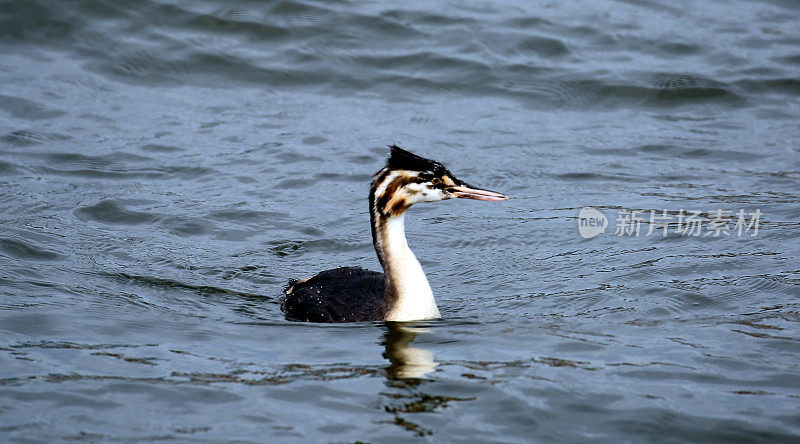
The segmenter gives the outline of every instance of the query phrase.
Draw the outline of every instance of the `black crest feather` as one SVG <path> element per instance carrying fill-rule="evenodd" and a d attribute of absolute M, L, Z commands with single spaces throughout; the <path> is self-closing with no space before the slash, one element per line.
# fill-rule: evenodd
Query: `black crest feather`
<path fill-rule="evenodd" d="M 439 162 L 419 156 L 403 149 L 395 145 L 390 145 L 390 154 L 386 165 L 391 169 L 396 169 L 416 171 L 436 171 L 444 168 Z"/>

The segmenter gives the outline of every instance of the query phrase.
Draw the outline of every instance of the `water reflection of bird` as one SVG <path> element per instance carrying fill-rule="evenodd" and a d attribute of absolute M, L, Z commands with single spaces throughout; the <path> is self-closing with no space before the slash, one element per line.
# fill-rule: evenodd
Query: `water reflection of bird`
<path fill-rule="evenodd" d="M 423 327 L 404 325 L 393 322 L 388 322 L 384 346 L 385 351 L 383 356 L 389 360 L 391 364 L 387 369 L 387 376 L 392 379 L 421 378 L 435 370 L 437 365 L 432 351 L 422 348 L 409 345 L 421 333 L 429 331 Z"/>
<path fill-rule="evenodd" d="M 346 322 L 382 320 L 403 321 L 439 318 L 440 314 L 429 284 L 420 264 L 407 244 L 404 227 L 404 212 L 415 203 L 440 201 L 452 198 L 464 198 L 488 201 L 498 201 L 508 199 L 502 194 L 473 187 L 458 179 L 440 163 L 411 153 L 392 145 L 387 165 L 376 173 L 371 184 L 369 203 L 373 243 L 384 273 L 375 272 L 358 267 L 345 267 L 324 271 L 312 277 L 290 282 L 285 291 L 285 299 L 281 308 L 289 319 L 314 322 Z"/>

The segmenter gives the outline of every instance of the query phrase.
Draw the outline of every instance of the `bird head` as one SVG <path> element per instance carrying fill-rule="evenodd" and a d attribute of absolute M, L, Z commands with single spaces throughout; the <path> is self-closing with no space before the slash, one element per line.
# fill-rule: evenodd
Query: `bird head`
<path fill-rule="evenodd" d="M 508 199 L 506 195 L 472 186 L 457 178 L 440 162 L 418 156 L 392 144 L 386 166 L 376 173 L 372 183 L 370 197 L 375 209 L 386 217 L 397 216 L 404 213 L 411 205 L 421 202 L 432 202 L 454 198 L 462 198 L 489 201 L 499 201 Z"/>

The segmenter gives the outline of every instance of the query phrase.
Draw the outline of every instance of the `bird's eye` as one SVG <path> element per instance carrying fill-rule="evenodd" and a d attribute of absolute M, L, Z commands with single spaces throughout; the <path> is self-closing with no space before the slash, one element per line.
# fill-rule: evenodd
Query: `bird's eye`
<path fill-rule="evenodd" d="M 434 177 L 431 181 L 431 184 L 434 185 L 439 185 L 442 183 L 442 179 L 438 177 Z"/>

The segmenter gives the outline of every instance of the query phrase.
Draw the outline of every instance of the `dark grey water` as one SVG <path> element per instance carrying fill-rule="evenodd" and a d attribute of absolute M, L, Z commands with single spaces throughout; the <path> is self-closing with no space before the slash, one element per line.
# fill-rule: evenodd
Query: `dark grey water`
<path fill-rule="evenodd" d="M 791 441 L 800 439 L 800 187 L 800 7 L 795 1 L 690 1 L 470 2 L 42 1 L 0 1 L 0 437 L 2 441 L 114 440 L 383 442 L 416 439 L 464 441 Z M 450 202 L 415 206 L 407 217 L 408 239 L 427 271 L 444 319 L 415 325 L 308 325 L 286 322 L 278 308 L 285 281 L 344 264 L 379 268 L 370 243 L 366 198 L 370 175 L 381 166 L 390 142 L 441 161 L 463 179 L 513 196 L 504 203 Z M 758 233 L 686 236 L 679 233 L 621 236 L 613 234 L 622 210 L 703 212 L 706 223 L 716 210 L 761 212 Z M 583 206 L 593 206 L 610 219 L 607 232 L 589 240 L 579 236 L 576 217 Z"/>

